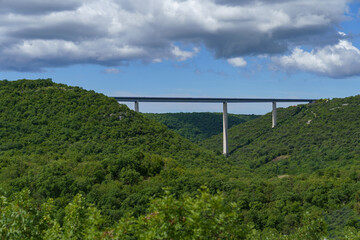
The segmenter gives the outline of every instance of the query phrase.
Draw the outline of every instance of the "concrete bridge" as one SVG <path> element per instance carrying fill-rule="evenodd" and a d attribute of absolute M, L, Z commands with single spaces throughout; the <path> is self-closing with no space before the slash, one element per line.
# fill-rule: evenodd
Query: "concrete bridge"
<path fill-rule="evenodd" d="M 229 156 L 228 141 L 228 118 L 227 103 L 272 103 L 272 129 L 276 126 L 277 122 L 277 118 L 276 105 L 277 102 L 302 102 L 311 103 L 316 101 L 318 99 L 277 99 L 255 98 L 190 98 L 168 97 L 113 97 L 119 102 L 134 102 L 135 104 L 134 108 L 136 112 L 139 112 L 139 102 L 179 102 L 202 103 L 223 103 L 223 153 L 225 156 Z"/>

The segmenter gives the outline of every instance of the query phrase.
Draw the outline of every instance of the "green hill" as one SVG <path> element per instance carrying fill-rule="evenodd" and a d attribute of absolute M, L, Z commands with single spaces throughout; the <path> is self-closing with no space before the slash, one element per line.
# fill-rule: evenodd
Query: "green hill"
<path fill-rule="evenodd" d="M 162 193 L 162 187 L 170 185 L 162 178 L 173 179 L 165 176 L 170 173 L 176 176 L 188 168 L 201 165 L 204 169 L 219 160 L 210 152 L 202 149 L 158 123 L 130 110 L 124 105 L 119 105 L 115 100 L 94 92 L 54 83 L 50 80 L 22 81 L 0 81 L 0 187 L 9 194 L 28 187 L 40 202 L 52 197 L 59 206 L 69 202 L 77 193 L 84 193 L 90 202 L 94 203 L 115 220 L 130 209 L 134 211 L 143 211 L 150 196 Z M 191 187 L 195 190 L 203 183 L 198 183 Z"/>
<path fill-rule="evenodd" d="M 278 126 L 273 129 L 270 128 L 271 120 L 271 113 L 254 120 L 238 126 L 233 127 L 229 131 L 229 149 L 231 153 L 230 158 L 232 162 L 237 162 L 245 165 L 259 172 L 267 173 L 271 175 L 293 174 L 309 172 L 310 173 L 322 169 L 343 167 L 353 165 L 360 161 L 360 95 L 343 99 L 323 100 L 316 102 L 318 103 L 307 105 L 301 105 L 278 110 Z M 210 149 L 214 149 L 221 150 L 222 135 L 217 135 L 200 143 L 204 146 Z"/>
<path fill-rule="evenodd" d="M 271 116 L 268 114 L 233 127 L 229 131 L 231 156 L 226 158 L 221 155 L 221 136 L 214 136 L 201 143 L 210 151 L 193 143 L 161 124 L 129 109 L 104 95 L 74 87 L 54 83 L 50 80 L 0 81 L 0 235 L 2 239 L 200 239 L 326 239 L 355 239 L 360 236 L 360 196 L 359 137 L 360 96 L 319 102 L 315 104 L 279 109 L 279 125 L 271 130 Z"/>
<path fill-rule="evenodd" d="M 153 119 L 166 125 L 169 129 L 173 130 L 178 133 L 182 136 L 194 142 L 199 142 L 205 140 L 205 139 L 218 134 L 222 132 L 222 113 L 211 113 L 207 112 L 203 113 L 197 113 L 168 113 L 160 114 L 148 113 L 144 115 L 151 119 Z M 228 126 L 231 127 L 259 117 L 258 115 L 228 114 Z"/>
<path fill-rule="evenodd" d="M 286 200 L 304 206 L 308 204 L 321 208 L 328 225 L 329 239 L 359 239 L 355 237 L 344 238 L 344 226 L 355 226 L 359 228 L 359 211 L 356 206 L 360 187 L 359 183 L 360 143 L 360 95 L 340 99 L 320 100 L 313 104 L 302 105 L 278 109 L 278 125 L 272 130 L 271 125 L 271 113 L 229 129 L 229 147 L 230 153 L 229 160 L 238 167 L 242 167 L 269 179 L 276 178 L 291 182 L 292 189 L 284 187 L 283 191 L 287 195 Z M 220 134 L 203 141 L 199 144 L 215 151 L 221 153 L 222 134 Z"/>

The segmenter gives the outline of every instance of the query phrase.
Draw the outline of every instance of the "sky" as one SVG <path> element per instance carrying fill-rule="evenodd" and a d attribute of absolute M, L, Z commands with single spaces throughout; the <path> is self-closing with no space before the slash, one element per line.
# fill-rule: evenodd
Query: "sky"
<path fill-rule="evenodd" d="M 37 0 L 0 0 L 0 78 L 9 80 L 51 78 L 54 82 L 77 86 L 112 96 L 257 98 L 333 98 L 360 95 L 360 1 L 336 0 L 319 1 L 309 0 L 65 0 L 59 1 Z M 156 103 L 140 103 L 140 112 L 164 112 L 223 111 L 220 104 Z M 271 110 L 271 104 L 228 104 L 229 113 L 263 114 Z M 278 104 L 282 108 L 288 105 Z"/>

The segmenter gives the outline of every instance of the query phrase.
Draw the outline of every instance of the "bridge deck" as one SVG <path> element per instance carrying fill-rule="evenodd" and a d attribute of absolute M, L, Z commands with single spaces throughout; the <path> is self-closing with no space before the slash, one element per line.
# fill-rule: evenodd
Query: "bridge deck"
<path fill-rule="evenodd" d="M 143 102 L 190 102 L 213 103 L 218 103 L 222 102 L 235 103 L 265 102 L 312 102 L 317 100 L 315 99 L 281 99 L 259 98 L 195 98 L 175 97 L 114 97 L 117 101 L 122 102 L 120 101 L 127 102 L 136 102 L 134 101 Z"/>

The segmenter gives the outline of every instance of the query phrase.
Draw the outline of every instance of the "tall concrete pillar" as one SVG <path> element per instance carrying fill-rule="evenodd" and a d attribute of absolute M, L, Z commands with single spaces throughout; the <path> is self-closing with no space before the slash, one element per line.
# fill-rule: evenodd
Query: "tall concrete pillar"
<path fill-rule="evenodd" d="M 137 101 L 135 101 L 135 112 L 139 112 L 139 102 Z"/>
<path fill-rule="evenodd" d="M 229 155 L 228 146 L 228 117 L 227 106 L 227 102 L 223 102 L 223 154 L 224 156 L 228 156 Z"/>
<path fill-rule="evenodd" d="M 277 115 L 276 106 L 276 102 L 272 102 L 272 128 L 274 128 L 277 124 Z"/>

